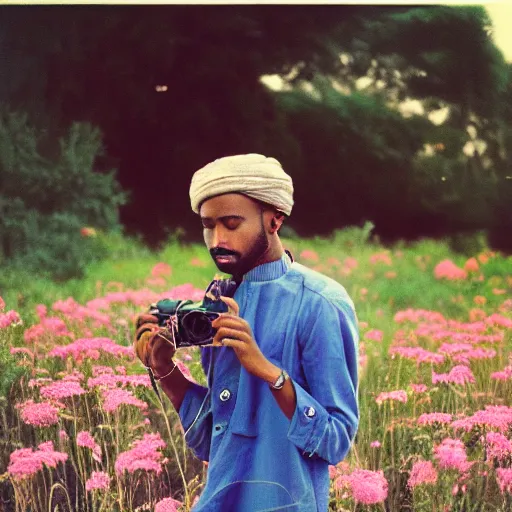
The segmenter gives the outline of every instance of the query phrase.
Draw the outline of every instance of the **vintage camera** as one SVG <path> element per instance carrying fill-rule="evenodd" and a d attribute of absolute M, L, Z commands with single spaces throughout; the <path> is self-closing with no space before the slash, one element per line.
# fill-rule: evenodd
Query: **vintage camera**
<path fill-rule="evenodd" d="M 227 305 L 220 300 L 220 296 L 233 297 L 238 284 L 232 279 L 215 279 L 209 284 L 202 302 L 194 302 L 190 300 L 181 300 L 163 299 L 150 306 L 149 313 L 157 317 L 159 326 L 167 329 L 167 335 L 171 337 L 175 344 L 176 348 L 211 344 L 216 332 L 211 324 L 220 314 L 228 311 Z"/>

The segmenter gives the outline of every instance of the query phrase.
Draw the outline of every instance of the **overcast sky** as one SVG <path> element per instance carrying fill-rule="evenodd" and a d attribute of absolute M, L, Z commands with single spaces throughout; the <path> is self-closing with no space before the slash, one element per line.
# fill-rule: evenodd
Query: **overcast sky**
<path fill-rule="evenodd" d="M 499 3 L 484 4 L 491 17 L 494 28 L 494 39 L 495 43 L 503 53 L 505 58 L 508 62 L 512 62 L 512 32 L 511 28 L 512 22 L 512 3 L 506 2 Z"/>

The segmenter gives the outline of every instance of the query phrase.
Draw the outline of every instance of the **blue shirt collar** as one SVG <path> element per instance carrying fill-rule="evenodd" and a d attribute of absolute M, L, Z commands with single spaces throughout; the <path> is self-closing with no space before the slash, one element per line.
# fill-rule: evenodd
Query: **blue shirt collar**
<path fill-rule="evenodd" d="M 277 260 L 257 266 L 252 269 L 243 276 L 243 281 L 256 282 L 270 281 L 281 277 L 286 273 L 292 262 L 290 258 L 286 252 L 284 252 L 281 258 Z"/>

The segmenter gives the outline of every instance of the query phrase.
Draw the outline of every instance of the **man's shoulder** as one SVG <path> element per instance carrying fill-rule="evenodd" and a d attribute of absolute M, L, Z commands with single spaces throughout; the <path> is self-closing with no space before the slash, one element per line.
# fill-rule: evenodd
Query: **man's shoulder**
<path fill-rule="evenodd" d="M 291 269 L 293 272 L 301 276 L 304 290 L 305 298 L 317 304 L 327 301 L 337 308 L 345 310 L 347 307 L 354 311 L 354 304 L 345 288 L 342 284 L 327 276 L 319 272 L 309 268 L 297 262 L 293 262 Z"/>

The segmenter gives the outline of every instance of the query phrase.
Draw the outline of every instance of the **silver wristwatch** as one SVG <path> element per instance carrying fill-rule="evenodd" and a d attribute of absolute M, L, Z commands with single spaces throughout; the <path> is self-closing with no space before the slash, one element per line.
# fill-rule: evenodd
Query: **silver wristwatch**
<path fill-rule="evenodd" d="M 289 379 L 289 376 L 287 372 L 283 369 L 282 369 L 280 374 L 276 380 L 273 384 L 271 382 L 269 385 L 271 389 L 278 390 L 282 388 L 287 380 Z"/>

